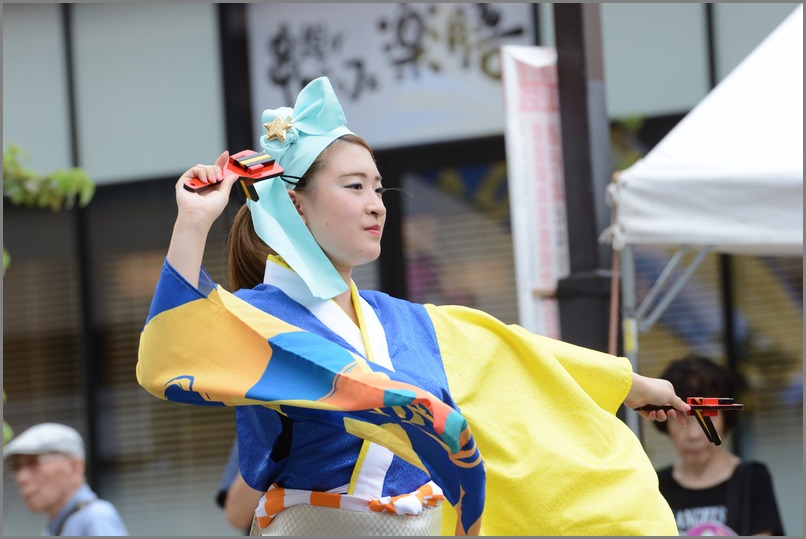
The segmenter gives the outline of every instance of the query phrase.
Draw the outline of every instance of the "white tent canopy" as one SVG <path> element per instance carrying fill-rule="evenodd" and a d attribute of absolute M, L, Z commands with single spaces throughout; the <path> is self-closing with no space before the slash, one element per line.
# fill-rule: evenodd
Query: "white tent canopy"
<path fill-rule="evenodd" d="M 733 254 L 776 255 L 801 255 L 803 251 L 803 59 L 802 4 L 782 23 L 716 87 L 650 152 L 633 166 L 621 172 L 607 190 L 614 209 L 614 222 L 605 235 L 619 251 L 626 245 L 679 245 L 706 247 L 712 251 Z"/>
<path fill-rule="evenodd" d="M 643 159 L 624 171 L 608 187 L 608 197 L 613 209 L 613 223 L 602 235 L 621 255 L 623 351 L 638 373 L 638 334 L 649 331 L 710 251 L 725 254 L 800 256 L 803 251 L 803 70 L 802 4 L 669 132 Z M 678 249 L 640 303 L 636 302 L 635 245 L 674 246 Z M 627 414 L 627 424 L 640 434 L 638 413 Z M 698 252 L 683 270 L 676 272 L 690 250 Z"/>

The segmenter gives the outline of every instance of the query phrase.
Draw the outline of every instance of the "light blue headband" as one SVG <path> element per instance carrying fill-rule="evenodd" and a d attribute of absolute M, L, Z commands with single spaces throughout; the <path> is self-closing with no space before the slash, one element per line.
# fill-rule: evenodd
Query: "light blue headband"
<path fill-rule="evenodd" d="M 255 230 L 259 237 L 285 260 L 291 268 L 299 274 L 315 297 L 329 299 L 347 290 L 346 284 L 315 240 L 297 212 L 281 177 L 300 179 L 321 152 L 336 139 L 351 132 L 346 126 L 346 119 L 330 82 L 325 76 L 312 81 L 302 89 L 293 108 L 266 109 L 261 119 L 268 133 L 260 138 L 261 147 L 285 169 L 283 176 L 254 183 L 258 198 L 257 202 L 247 200 Z"/>

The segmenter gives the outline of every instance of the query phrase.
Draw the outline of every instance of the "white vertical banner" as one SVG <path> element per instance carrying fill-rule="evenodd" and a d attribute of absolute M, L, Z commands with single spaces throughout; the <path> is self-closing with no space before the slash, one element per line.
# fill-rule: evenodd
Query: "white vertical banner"
<path fill-rule="evenodd" d="M 530 331 L 552 338 L 560 338 L 559 307 L 555 295 L 558 280 L 569 275 L 569 261 L 563 171 L 561 132 L 555 49 L 545 47 L 506 45 L 501 47 L 502 77 L 506 115 L 505 137 L 518 301 L 519 324 Z"/>

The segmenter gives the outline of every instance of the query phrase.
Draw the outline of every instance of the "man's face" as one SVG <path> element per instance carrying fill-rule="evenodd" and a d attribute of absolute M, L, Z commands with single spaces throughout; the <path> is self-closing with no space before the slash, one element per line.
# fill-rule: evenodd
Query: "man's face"
<path fill-rule="evenodd" d="M 20 454 L 9 456 L 6 460 L 6 466 L 14 475 L 14 479 L 23 500 L 30 511 L 46 513 L 51 519 L 67 503 L 80 483 L 80 479 L 83 475 L 83 463 L 80 459 L 57 453 L 48 453 L 40 455 L 30 455 Z"/>

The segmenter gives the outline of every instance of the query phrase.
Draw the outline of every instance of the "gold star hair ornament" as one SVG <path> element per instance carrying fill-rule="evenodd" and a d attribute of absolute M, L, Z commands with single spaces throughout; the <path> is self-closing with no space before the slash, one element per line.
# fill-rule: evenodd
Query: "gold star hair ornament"
<path fill-rule="evenodd" d="M 267 130 L 266 141 L 275 140 L 279 140 L 284 141 L 286 138 L 286 132 L 293 127 L 291 121 L 291 117 L 287 117 L 284 121 L 281 116 L 277 116 L 272 122 L 264 123 L 264 128 Z"/>

